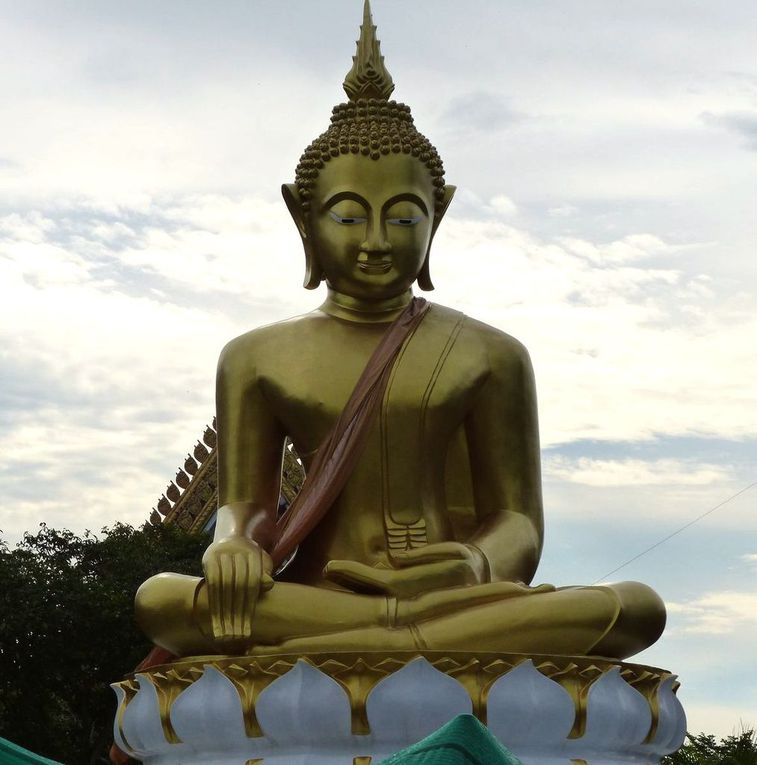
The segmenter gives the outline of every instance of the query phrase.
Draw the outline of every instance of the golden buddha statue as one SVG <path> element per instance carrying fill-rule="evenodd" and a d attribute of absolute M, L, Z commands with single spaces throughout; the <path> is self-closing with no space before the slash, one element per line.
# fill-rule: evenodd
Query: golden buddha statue
<path fill-rule="evenodd" d="M 203 557 L 204 579 L 166 573 L 144 582 L 136 599 L 137 620 L 154 643 L 180 656 L 201 655 L 396 650 L 462 650 L 627 657 L 654 643 L 665 626 L 665 606 L 650 588 L 635 582 L 589 587 L 529 586 L 539 562 L 543 539 L 537 411 L 532 369 L 526 348 L 509 335 L 443 306 L 431 305 L 401 346 L 387 374 L 382 399 L 337 496 L 286 567 L 277 573 L 271 556 L 281 524 L 276 521 L 284 439 L 290 437 L 308 472 L 383 336 L 412 301 L 412 284 L 430 291 L 430 244 L 454 195 L 435 148 L 416 129 L 408 107 L 388 99 L 394 86 L 382 60 L 367 0 L 358 51 L 344 85 L 350 101 L 334 108 L 330 127 L 307 148 L 296 171 L 296 182 L 281 189 L 305 248 L 307 289 L 327 282 L 326 302 L 313 312 L 252 331 L 231 341 L 220 355 L 217 384 L 219 506 L 214 540 Z"/>

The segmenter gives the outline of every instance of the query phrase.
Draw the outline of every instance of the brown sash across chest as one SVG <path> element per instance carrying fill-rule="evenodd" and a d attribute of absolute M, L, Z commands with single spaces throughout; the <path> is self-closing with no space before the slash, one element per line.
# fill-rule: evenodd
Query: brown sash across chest
<path fill-rule="evenodd" d="M 302 540 L 311 532 L 324 516 L 342 491 L 361 455 L 369 432 L 382 401 L 395 362 L 402 348 L 420 324 L 430 307 L 425 299 L 414 297 L 399 317 L 390 325 L 370 358 L 345 406 L 331 431 L 317 451 L 301 490 L 284 516 L 279 520 L 276 541 L 271 552 L 275 568 L 287 558 Z"/>

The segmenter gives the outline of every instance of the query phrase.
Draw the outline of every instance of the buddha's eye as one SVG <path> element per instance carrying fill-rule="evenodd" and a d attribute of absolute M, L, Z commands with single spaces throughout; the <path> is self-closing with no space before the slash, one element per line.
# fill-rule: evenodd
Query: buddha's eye
<path fill-rule="evenodd" d="M 365 223 L 368 219 L 366 217 L 356 216 L 348 216 L 340 215 L 332 210 L 330 210 L 329 213 L 330 217 L 336 222 L 342 225 L 353 225 Z"/>
<path fill-rule="evenodd" d="M 391 218 L 387 220 L 388 224 L 392 225 L 408 227 L 414 226 L 420 222 L 421 216 L 411 217 Z"/>
<path fill-rule="evenodd" d="M 408 200 L 401 200 L 393 203 L 385 209 L 386 223 L 389 225 L 401 227 L 411 227 L 415 226 L 424 219 L 425 215 L 424 211 L 415 202 Z"/>

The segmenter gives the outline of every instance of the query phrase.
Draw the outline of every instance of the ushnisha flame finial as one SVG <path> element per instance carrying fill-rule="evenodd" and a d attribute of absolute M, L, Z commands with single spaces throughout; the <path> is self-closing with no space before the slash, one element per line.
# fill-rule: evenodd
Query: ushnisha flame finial
<path fill-rule="evenodd" d="M 370 4 L 370 0 L 365 0 L 363 16 L 363 22 L 360 28 L 360 38 L 357 42 L 357 51 L 353 59 L 353 66 L 347 75 L 343 84 L 344 89 L 351 102 L 360 99 L 375 99 L 387 102 L 394 89 L 394 84 L 392 78 L 384 64 L 384 58 L 380 51 L 380 42 L 376 36 L 376 27 L 373 22 Z"/>

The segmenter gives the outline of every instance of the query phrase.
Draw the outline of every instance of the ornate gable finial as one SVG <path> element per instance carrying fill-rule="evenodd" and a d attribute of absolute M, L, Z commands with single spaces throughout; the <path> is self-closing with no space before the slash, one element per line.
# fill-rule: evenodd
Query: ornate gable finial
<path fill-rule="evenodd" d="M 376 36 L 376 27 L 373 23 L 370 5 L 370 0 L 365 0 L 363 18 L 363 22 L 360 28 L 360 38 L 357 42 L 357 51 L 353 59 L 353 65 L 343 84 L 344 89 L 351 102 L 360 99 L 376 99 L 387 102 L 394 89 L 394 84 L 391 76 L 384 65 L 384 59 L 380 51 L 380 42 Z"/>

